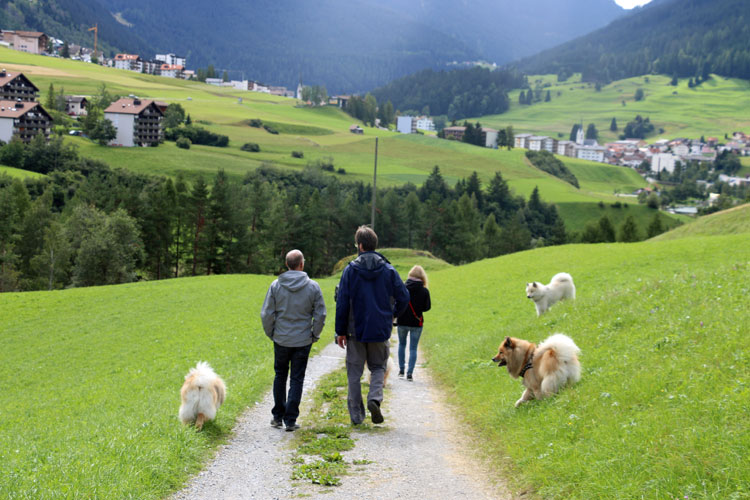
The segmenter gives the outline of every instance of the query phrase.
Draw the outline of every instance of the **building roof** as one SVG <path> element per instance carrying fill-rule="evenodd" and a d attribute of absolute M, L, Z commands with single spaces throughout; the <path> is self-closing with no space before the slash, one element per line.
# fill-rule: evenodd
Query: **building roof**
<path fill-rule="evenodd" d="M 105 113 L 134 114 L 139 114 L 148 107 L 153 104 L 156 109 L 160 109 L 156 105 L 153 100 L 144 100 L 125 98 L 121 98 L 113 103 L 107 108 L 105 109 Z"/>
<path fill-rule="evenodd" d="M 46 35 L 42 32 L 32 31 L 15 31 L 15 35 L 26 37 L 39 38 Z"/>
<path fill-rule="evenodd" d="M 466 128 L 465 126 L 452 126 L 450 127 L 446 127 L 445 126 L 444 131 L 448 131 L 463 132 L 467 129 Z"/>
<path fill-rule="evenodd" d="M 134 60 L 140 59 L 139 58 L 139 56 L 135 54 L 116 54 L 115 58 L 113 58 L 117 61 Z"/>
<path fill-rule="evenodd" d="M 5 100 L 0 100 L 0 118 L 18 118 L 36 108 L 50 119 L 51 117 L 38 102 L 24 102 Z"/>
<path fill-rule="evenodd" d="M 171 70 L 176 70 L 180 71 L 184 69 L 185 68 L 181 65 L 171 65 L 164 63 L 165 64 L 161 64 L 160 68 L 162 71 Z"/>
<path fill-rule="evenodd" d="M 35 90 L 40 91 L 23 73 L 16 73 L 10 74 L 12 73 L 7 72 L 3 69 L 4 70 L 0 70 L 0 87 L 4 86 L 8 83 L 14 80 L 19 77 L 25 80 L 28 85 L 32 86 Z"/>
<path fill-rule="evenodd" d="M 68 95 L 70 96 L 65 96 L 65 98 L 66 102 L 75 103 L 79 103 L 86 102 L 88 101 L 85 96 L 76 96 Z"/>

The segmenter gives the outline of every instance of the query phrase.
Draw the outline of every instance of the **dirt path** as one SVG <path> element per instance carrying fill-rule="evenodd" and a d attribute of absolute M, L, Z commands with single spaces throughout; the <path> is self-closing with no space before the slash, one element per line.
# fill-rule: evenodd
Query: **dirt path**
<path fill-rule="evenodd" d="M 343 453 L 346 460 L 369 460 L 370 464 L 351 467 L 350 473 L 342 478 L 341 485 L 327 488 L 290 479 L 293 434 L 269 426 L 272 397 L 270 393 L 240 418 L 233 439 L 218 451 L 216 459 L 172 498 L 177 499 L 286 499 L 297 497 L 331 499 L 401 499 L 465 498 L 474 500 L 511 498 L 502 485 L 491 482 L 492 473 L 487 466 L 473 457 L 467 431 L 454 418 L 451 410 L 425 370 L 418 365 L 413 383 L 400 379 L 393 373 L 389 382 L 390 389 L 383 404 L 383 411 L 387 428 L 386 432 L 351 432 L 356 444 L 354 449 Z M 330 344 L 308 364 L 303 400 L 321 376 L 344 365 L 344 351 L 334 344 Z"/>

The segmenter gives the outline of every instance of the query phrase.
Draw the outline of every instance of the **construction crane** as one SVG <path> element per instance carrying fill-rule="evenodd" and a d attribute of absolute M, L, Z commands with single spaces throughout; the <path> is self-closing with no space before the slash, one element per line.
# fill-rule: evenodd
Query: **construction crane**
<path fill-rule="evenodd" d="M 94 45 L 94 55 L 97 59 L 98 61 L 97 48 L 98 28 L 98 23 L 93 27 L 88 29 L 87 31 L 94 31 L 95 36 Z"/>

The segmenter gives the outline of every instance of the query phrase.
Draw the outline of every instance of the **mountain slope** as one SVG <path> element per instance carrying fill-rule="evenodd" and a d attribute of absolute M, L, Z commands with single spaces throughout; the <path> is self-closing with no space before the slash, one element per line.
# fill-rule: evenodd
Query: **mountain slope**
<path fill-rule="evenodd" d="M 513 0 L 485 0 L 453 2 L 438 0 L 411 2 L 364 0 L 323 0 L 311 3 L 298 0 L 258 0 L 250 3 L 239 0 L 217 0 L 210 11 L 198 0 L 153 2 L 146 0 L 100 0 L 108 9 L 133 25 L 132 30 L 157 50 L 184 53 L 193 67 L 204 67 L 211 63 L 221 69 L 229 69 L 232 78 L 244 76 L 294 87 L 301 78 L 304 83 L 326 85 L 331 93 L 365 91 L 424 68 L 440 68 L 451 62 L 484 59 L 503 63 L 554 45 L 607 23 L 623 11 L 611 0 L 585 0 L 563 9 L 556 0 L 534 0 L 521 6 Z"/>
<path fill-rule="evenodd" d="M 706 76 L 711 72 L 730 77 L 750 78 L 750 48 L 746 45 L 750 35 L 746 0 L 672 0 L 651 4 L 590 34 L 515 63 L 514 67 L 531 74 L 550 73 L 569 75 L 576 72 L 582 73 L 584 80 L 606 82 L 651 73 L 659 73 L 681 77 Z"/>
<path fill-rule="evenodd" d="M 140 53 L 147 57 L 152 57 L 150 46 L 139 37 L 115 20 L 109 12 L 96 0 L 12 0 L 0 2 L 0 26 L 4 29 L 25 29 L 41 31 L 60 39 L 90 47 L 94 46 L 94 33 L 87 30 L 98 23 L 99 30 L 98 47 L 111 55 L 112 51 L 124 51 Z"/>

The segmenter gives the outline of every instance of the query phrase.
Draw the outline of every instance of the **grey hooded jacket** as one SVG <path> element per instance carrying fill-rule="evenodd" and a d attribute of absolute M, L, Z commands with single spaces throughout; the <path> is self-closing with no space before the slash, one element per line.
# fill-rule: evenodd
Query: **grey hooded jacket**
<path fill-rule="evenodd" d="M 280 275 L 269 287 L 261 312 L 261 319 L 265 334 L 275 342 L 285 347 L 301 347 L 311 344 L 319 339 L 325 323 L 326 309 L 321 290 L 317 282 L 311 280 L 304 271 L 289 270 Z"/>

